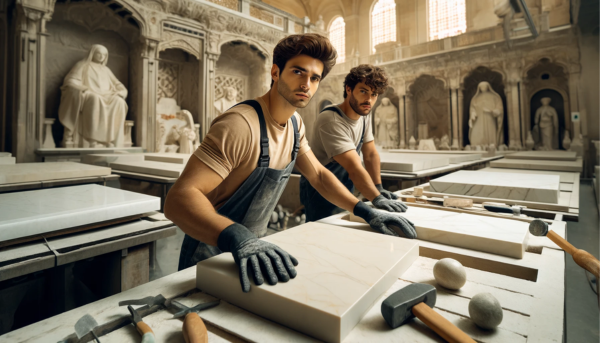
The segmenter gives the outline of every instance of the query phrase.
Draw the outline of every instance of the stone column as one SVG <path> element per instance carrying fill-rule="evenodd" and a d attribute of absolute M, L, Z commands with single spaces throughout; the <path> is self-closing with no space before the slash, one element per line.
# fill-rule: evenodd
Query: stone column
<path fill-rule="evenodd" d="M 403 94 L 399 94 L 399 148 L 401 149 L 405 149 L 406 147 L 406 134 L 405 107 L 405 95 Z"/>
<path fill-rule="evenodd" d="M 460 150 L 458 130 L 459 123 L 458 118 L 458 113 L 459 109 L 458 102 L 458 88 L 452 88 L 451 91 L 452 116 L 452 137 L 451 150 Z"/>
<path fill-rule="evenodd" d="M 505 89 L 507 101 L 508 123 L 503 123 L 503 125 L 508 125 L 509 133 L 509 143 L 508 145 L 510 150 L 520 150 L 522 146 L 520 127 L 520 113 L 519 102 L 518 81 L 514 80 L 509 80 Z"/>
<path fill-rule="evenodd" d="M 464 112 L 463 104 L 464 98 L 463 93 L 463 89 L 458 87 L 457 92 L 457 125 L 456 127 L 457 129 L 458 147 L 459 151 L 463 145 L 464 140 L 462 135 L 466 134 L 463 131 L 463 120 L 464 115 L 463 110 Z"/>
<path fill-rule="evenodd" d="M 52 130 L 52 126 L 56 119 L 52 118 L 46 118 L 44 119 L 45 131 L 44 138 L 42 146 L 42 148 L 52 148 L 50 149 L 56 148 L 56 147 L 53 136 Z"/>
<path fill-rule="evenodd" d="M 130 120 L 125 120 L 124 125 L 124 147 L 131 147 L 133 146 L 132 135 L 132 129 L 134 125 L 134 121 Z"/>
<path fill-rule="evenodd" d="M 569 93 L 570 113 L 566 117 L 567 120 L 572 120 L 572 113 L 575 112 L 579 113 L 579 120 L 575 121 L 572 121 L 573 133 L 572 142 L 569 150 L 577 152 L 577 156 L 584 156 L 584 146 L 582 138 L 587 135 L 587 129 L 585 125 L 586 120 L 585 115 L 586 115 L 585 110 L 581 108 L 580 103 L 578 87 L 580 74 L 578 68 L 572 68 L 569 78 Z M 584 127 L 582 131 L 582 123 Z"/>
<path fill-rule="evenodd" d="M 157 93 L 157 83 L 158 71 L 157 50 L 158 42 L 150 39 L 144 39 L 136 48 L 136 54 L 142 57 L 131 62 L 137 64 L 131 67 L 139 74 L 132 81 L 136 86 L 135 92 L 136 98 L 131 100 L 136 101 L 134 114 L 135 128 L 135 139 L 138 145 L 150 152 L 156 151 L 156 115 Z"/>

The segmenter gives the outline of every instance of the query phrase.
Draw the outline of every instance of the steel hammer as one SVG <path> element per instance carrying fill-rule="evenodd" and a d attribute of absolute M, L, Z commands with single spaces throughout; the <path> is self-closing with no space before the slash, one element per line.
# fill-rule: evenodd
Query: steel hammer
<path fill-rule="evenodd" d="M 413 283 L 397 291 L 384 300 L 381 306 L 381 311 L 384 318 L 391 328 L 397 328 L 416 316 L 419 319 L 443 338 L 450 343 L 459 343 L 467 342 L 474 343 L 476 342 L 446 319 L 432 309 L 436 301 L 436 290 L 434 286 L 427 284 Z"/>

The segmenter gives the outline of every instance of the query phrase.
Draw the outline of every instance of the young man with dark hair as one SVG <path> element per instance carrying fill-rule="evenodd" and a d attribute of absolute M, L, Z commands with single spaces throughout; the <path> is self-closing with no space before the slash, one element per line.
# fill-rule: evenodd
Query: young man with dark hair
<path fill-rule="evenodd" d="M 360 202 L 326 169 L 320 164 L 311 151 L 305 136 L 305 129 L 302 119 L 295 111 L 297 107 L 305 107 L 318 88 L 319 82 L 333 67 L 337 54 L 327 38 L 316 34 L 290 35 L 280 41 L 274 49 L 274 62 L 270 74 L 273 81 L 271 89 L 261 97 L 236 105 L 215 119 L 207 135 L 168 194 L 164 209 L 165 215 L 186 233 L 180 255 L 179 270 L 190 267 L 200 261 L 223 252 L 231 252 L 239 268 L 242 291 L 250 291 L 249 271 L 258 286 L 265 281 L 272 285 L 295 277 L 298 261 L 278 246 L 258 239 L 265 235 L 269 218 L 281 195 L 294 165 L 318 191 L 331 202 L 360 216 L 381 232 L 391 232 L 387 225 L 403 226 L 409 224 L 393 216 L 378 212 Z"/>
<path fill-rule="evenodd" d="M 377 208 L 383 209 L 391 212 L 406 212 L 407 206 L 400 202 L 395 194 L 383 189 L 380 173 L 380 157 L 375 147 L 370 114 L 372 105 L 377 101 L 378 96 L 384 92 L 388 83 L 387 77 L 382 69 L 375 66 L 363 64 L 351 69 L 344 82 L 344 102 L 339 105 L 334 105 L 324 108 L 316 119 L 313 134 L 310 144 L 317 159 L 341 181 L 350 192 L 354 192 L 354 186 Z M 318 193 L 303 176 L 300 182 L 300 190 L 301 200 L 305 207 L 307 221 L 317 221 L 341 211 L 336 205 L 330 202 Z M 404 230 L 404 236 L 413 238 L 411 230 Z M 361 162 L 360 154 L 361 150 L 364 157 L 364 168 Z"/>

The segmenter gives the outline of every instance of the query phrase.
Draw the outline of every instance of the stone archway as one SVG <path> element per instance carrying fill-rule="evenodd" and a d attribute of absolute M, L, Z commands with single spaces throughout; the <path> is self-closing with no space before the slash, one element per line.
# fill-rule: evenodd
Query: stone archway
<path fill-rule="evenodd" d="M 530 123 L 532 130 L 535 126 L 535 116 L 538 109 L 542 106 L 541 101 L 542 98 L 550 98 L 551 100 L 550 106 L 551 106 L 556 110 L 558 117 L 558 149 L 564 149 L 562 142 L 564 138 L 565 126 L 565 103 L 561 93 L 553 89 L 542 89 L 531 96 L 530 105 Z M 537 136 L 532 132 L 535 141 Z"/>
<path fill-rule="evenodd" d="M 411 104 L 406 107 L 412 112 L 406 115 L 409 120 L 408 126 L 412 129 L 411 135 L 418 139 L 431 138 L 440 138 L 446 135 L 450 136 L 449 96 L 449 92 L 443 81 L 430 75 L 420 75 L 409 88 Z"/>

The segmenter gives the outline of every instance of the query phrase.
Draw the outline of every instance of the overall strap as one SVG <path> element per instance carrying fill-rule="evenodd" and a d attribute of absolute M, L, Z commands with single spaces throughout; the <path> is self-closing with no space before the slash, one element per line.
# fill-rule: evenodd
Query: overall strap
<path fill-rule="evenodd" d="M 324 112 L 325 111 L 333 111 L 335 112 L 342 117 L 344 116 L 341 111 L 337 106 L 330 106 L 328 107 L 324 107 L 326 108 L 322 109 L 320 113 Z"/>
<path fill-rule="evenodd" d="M 364 116 L 363 119 L 363 126 L 361 138 L 359 145 L 360 146 L 362 146 L 364 138 L 364 136 L 366 128 L 366 116 Z"/>
<path fill-rule="evenodd" d="M 292 152 L 291 160 L 294 161 L 296 158 L 299 150 L 300 140 L 299 134 L 298 125 L 295 115 L 292 115 L 291 119 L 292 121 L 294 136 L 294 146 Z"/>
<path fill-rule="evenodd" d="M 238 104 L 238 105 L 243 104 L 251 106 L 256 112 L 258 116 L 260 125 L 260 155 L 258 163 L 258 167 L 269 167 L 270 160 L 269 151 L 269 141 L 267 132 L 266 125 L 262 108 L 258 101 L 254 100 L 247 100 Z"/>

